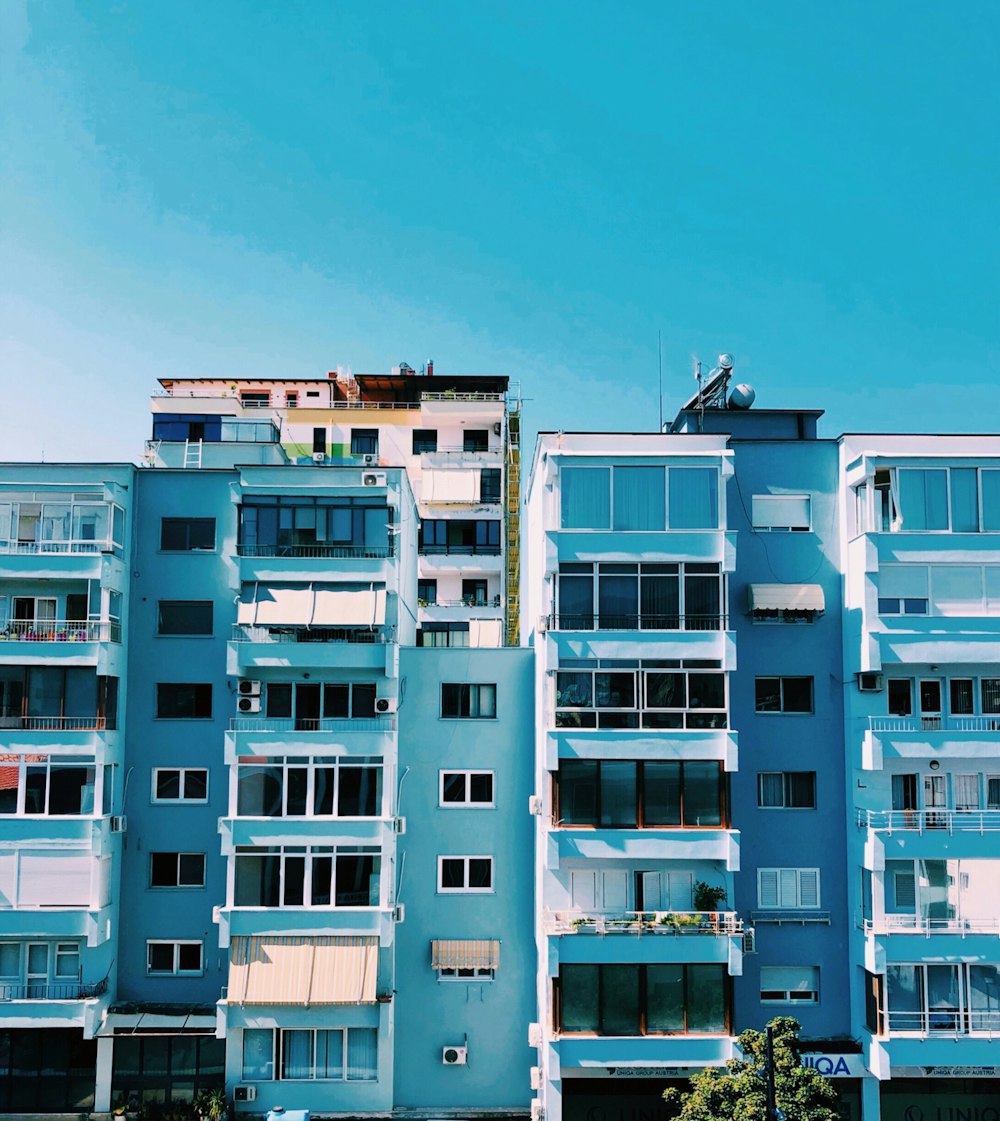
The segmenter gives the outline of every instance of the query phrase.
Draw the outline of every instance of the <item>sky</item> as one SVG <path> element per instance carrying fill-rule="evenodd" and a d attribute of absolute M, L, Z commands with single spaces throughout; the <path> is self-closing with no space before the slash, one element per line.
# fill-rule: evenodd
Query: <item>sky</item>
<path fill-rule="evenodd" d="M 339 366 L 366 373 L 433 359 L 438 373 L 508 374 L 524 400 L 525 430 L 656 430 L 660 352 L 665 419 L 693 393 L 692 360 L 712 366 L 721 350 L 736 356 L 736 380 L 755 386 L 758 407 L 826 409 L 820 431 L 1000 431 L 1000 126 L 1000 4 L 982 0 L 949 6 L 917 0 L 606 3 L 331 0 L 0 0 L 0 281 L 0 460 L 135 460 L 149 432 L 148 400 L 160 377 L 318 377 Z"/>

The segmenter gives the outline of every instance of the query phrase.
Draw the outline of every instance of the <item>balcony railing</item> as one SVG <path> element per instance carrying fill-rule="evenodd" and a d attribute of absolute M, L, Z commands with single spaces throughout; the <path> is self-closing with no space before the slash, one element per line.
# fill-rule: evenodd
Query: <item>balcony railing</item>
<path fill-rule="evenodd" d="M 77 981 L 67 982 L 33 982 L 25 984 L 0 983 L 0 1002 L 33 1000 L 68 1001 L 90 999 L 104 994 L 107 990 L 107 979 L 91 984 L 85 984 Z"/>
<path fill-rule="evenodd" d="M 897 832 L 937 832 L 950 834 L 956 832 L 976 832 L 982 834 L 989 832 L 1000 831 L 1000 810 L 995 809 L 981 810 L 977 809 L 887 810 L 870 810 L 860 809 L 857 813 L 857 823 L 859 827 L 890 834 Z"/>
<path fill-rule="evenodd" d="M 0 640 L 43 642 L 121 642 L 121 623 L 115 620 L 72 621 L 64 620 L 11 620 L 0 631 Z"/>
<path fill-rule="evenodd" d="M 936 1009 L 921 1011 L 888 1011 L 883 1013 L 885 1025 L 890 1035 L 899 1034 L 930 1035 L 978 1035 L 992 1038 L 1000 1034 L 1000 1010 L 988 1009 L 976 1010 L 946 1009 Z"/>
<path fill-rule="evenodd" d="M 869 717 L 869 729 L 874 732 L 917 732 L 921 731 L 1000 732 L 1000 714 L 980 716 L 941 716 L 923 717 L 903 716 Z"/>
<path fill-rule="evenodd" d="M 831 925 L 831 911 L 807 908 L 793 908 L 779 909 L 775 908 L 751 911 L 750 919 L 753 924 L 809 924 L 813 923 Z"/>
<path fill-rule="evenodd" d="M 478 597 L 470 595 L 457 599 L 418 600 L 418 604 L 422 607 L 465 608 L 499 608 L 501 604 L 501 595 Z"/>
<path fill-rule="evenodd" d="M 546 621 L 549 630 L 591 631 L 596 630 L 633 631 L 639 630 L 658 631 L 715 631 L 728 629 L 728 616 L 724 614 L 669 614 L 605 613 L 595 614 L 561 613 L 547 616 Z"/>
<path fill-rule="evenodd" d="M 330 644 L 383 644 L 390 640 L 385 630 L 362 627 L 301 627 L 234 624 L 232 630 L 231 641 L 238 643 L 279 644 L 319 643 Z"/>
<path fill-rule="evenodd" d="M 685 936 L 690 935 L 731 936 L 743 933 L 743 923 L 734 912 L 676 911 L 641 911 L 593 914 L 584 915 L 577 911 L 551 911 L 544 915 L 544 926 L 546 934 L 589 934 L 612 935 L 616 934 Z"/>
<path fill-rule="evenodd" d="M 423 556 L 444 555 L 464 555 L 497 556 L 501 555 L 501 546 L 497 544 L 433 544 L 421 543 L 419 547 L 419 554 Z"/>
<path fill-rule="evenodd" d="M 866 933 L 882 935 L 895 933 L 918 934 L 928 937 L 935 934 L 952 934 L 967 935 L 984 934 L 1000 936 L 1000 917 L 986 918 L 982 917 L 966 918 L 957 917 L 945 918 L 931 918 L 915 914 L 887 914 L 878 919 L 865 919 L 863 926 Z"/>
<path fill-rule="evenodd" d="M 48 732 L 55 731 L 98 731 L 106 729 L 106 718 L 102 716 L 23 716 L 19 713 L 13 714 L 0 709 L 0 730 L 7 729 Z"/>
<path fill-rule="evenodd" d="M 442 401 L 447 402 L 502 402 L 506 399 L 504 393 L 476 392 L 463 392 L 447 390 L 442 392 L 423 391 L 420 395 L 421 401 L 434 402 Z"/>
<path fill-rule="evenodd" d="M 380 716 L 354 719 L 308 718 L 281 718 L 265 716 L 252 717 L 241 716 L 231 718 L 229 728 L 233 732 L 300 732 L 311 733 L 376 732 L 384 733 L 395 730 L 395 718 L 390 716 Z"/>
<path fill-rule="evenodd" d="M 395 553 L 392 544 L 384 545 L 339 545 L 324 543 L 296 544 L 281 545 L 272 544 L 238 544 L 237 555 L 241 557 L 343 559 L 384 559 L 392 557 Z"/>
<path fill-rule="evenodd" d="M 108 553 L 121 548 L 121 545 L 107 539 L 99 541 L 91 540 L 56 540 L 34 541 L 0 540 L 0 554 L 93 554 Z"/>

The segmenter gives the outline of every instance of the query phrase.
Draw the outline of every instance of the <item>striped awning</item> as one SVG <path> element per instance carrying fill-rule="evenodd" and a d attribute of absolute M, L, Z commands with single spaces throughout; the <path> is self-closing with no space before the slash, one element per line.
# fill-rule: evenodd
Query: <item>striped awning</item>
<path fill-rule="evenodd" d="M 495 969 L 499 967 L 500 940 L 433 940 L 431 944 L 432 968 L 481 969 Z"/>
<path fill-rule="evenodd" d="M 231 1004 L 301 1005 L 306 1006 L 375 1003 L 378 960 L 378 941 L 375 937 L 297 936 L 234 936 L 231 945 L 227 1002 Z"/>
<path fill-rule="evenodd" d="M 824 612 L 825 608 L 825 600 L 822 586 L 817 584 L 749 584 L 749 611 L 779 610 Z"/>

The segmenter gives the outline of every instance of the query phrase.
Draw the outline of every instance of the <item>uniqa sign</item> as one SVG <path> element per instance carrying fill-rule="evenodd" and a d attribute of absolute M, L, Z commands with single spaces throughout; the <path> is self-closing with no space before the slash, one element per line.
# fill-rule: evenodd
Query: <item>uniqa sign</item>
<path fill-rule="evenodd" d="M 827 1077 L 860 1077 L 864 1071 L 852 1069 L 851 1059 L 860 1059 L 860 1056 L 840 1054 L 802 1054 L 802 1066 L 816 1070 L 818 1074 Z"/>

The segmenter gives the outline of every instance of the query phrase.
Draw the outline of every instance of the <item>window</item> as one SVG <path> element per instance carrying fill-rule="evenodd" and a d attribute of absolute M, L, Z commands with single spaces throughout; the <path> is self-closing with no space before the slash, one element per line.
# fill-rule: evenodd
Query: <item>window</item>
<path fill-rule="evenodd" d="M 727 1034 L 729 1025 L 730 989 L 724 965 L 640 964 L 565 964 L 560 965 L 556 988 L 556 1013 L 558 1030 L 564 1034 L 581 1033 L 614 1036 L 681 1034 Z"/>
<path fill-rule="evenodd" d="M 77 758 L 33 753 L 29 755 L 7 755 L 5 763 L 0 764 L 0 814 L 46 815 L 53 816 L 89 816 L 98 812 L 95 795 L 97 771 L 92 758 Z"/>
<path fill-rule="evenodd" d="M 752 495 L 752 526 L 757 531 L 809 531 L 811 527 L 811 497 L 807 495 Z"/>
<path fill-rule="evenodd" d="M 422 605 L 432 605 L 436 604 L 437 598 L 437 579 L 422 579 L 418 581 L 418 602 Z"/>
<path fill-rule="evenodd" d="M 758 808 L 801 808 L 814 809 L 816 805 L 816 772 L 758 772 Z"/>
<path fill-rule="evenodd" d="M 378 455 L 378 429 L 351 429 L 351 455 Z"/>
<path fill-rule="evenodd" d="M 820 904 L 820 873 L 818 868 L 759 868 L 758 873 L 758 906 L 763 909 L 811 909 L 818 908 Z"/>
<path fill-rule="evenodd" d="M 417 632 L 417 647 L 468 647 L 470 643 L 470 630 L 468 622 L 424 622 Z"/>
<path fill-rule="evenodd" d="M 377 757 L 345 756 L 321 757 L 280 757 L 246 756 L 237 761 L 237 817 L 379 817 L 382 805 L 382 759 Z"/>
<path fill-rule="evenodd" d="M 557 590 L 557 628 L 576 630 L 608 629 L 615 630 L 717 630 L 726 626 L 724 577 L 719 563 L 654 563 L 636 564 L 563 562 L 559 565 Z"/>
<path fill-rule="evenodd" d="M 270 393 L 267 391 L 249 391 L 241 390 L 239 394 L 240 402 L 241 406 L 245 408 L 266 408 L 270 406 Z"/>
<path fill-rule="evenodd" d="M 438 893 L 489 893 L 494 891 L 493 856 L 438 856 Z"/>
<path fill-rule="evenodd" d="M 327 432 L 325 427 L 313 427 L 312 446 L 313 455 L 326 454 L 327 446 Z"/>
<path fill-rule="evenodd" d="M 200 683 L 162 683 L 157 683 L 157 696 L 156 719 L 210 719 L 212 715 L 212 685 Z"/>
<path fill-rule="evenodd" d="M 487 430 L 466 429 L 463 434 L 463 450 L 466 452 L 487 452 L 489 443 Z"/>
<path fill-rule="evenodd" d="M 462 603 L 466 606 L 486 606 L 488 602 L 488 581 L 484 579 L 462 579 Z"/>
<path fill-rule="evenodd" d="M 755 708 L 757 713 L 810 714 L 814 712 L 813 699 L 813 677 L 756 677 L 755 682 Z"/>
<path fill-rule="evenodd" d="M 282 1080 L 377 1081 L 377 1029 L 362 1027 L 330 1029 L 293 1029 L 247 1028 L 243 1030 L 242 1077 L 247 1082 Z"/>
<path fill-rule="evenodd" d="M 484 503 L 499 503 L 501 499 L 501 472 L 499 468 L 483 469 L 480 473 L 480 501 Z"/>
<path fill-rule="evenodd" d="M 798 966 L 794 967 L 772 966 L 762 966 L 760 973 L 760 1003 L 818 1003 L 820 966 Z"/>
<path fill-rule="evenodd" d="M 878 611 L 880 615 L 927 615 L 929 608 L 929 584 L 927 567 L 918 565 L 889 565 L 880 566 L 878 577 Z"/>
<path fill-rule="evenodd" d="M 160 600 L 158 604 L 158 617 L 157 634 L 161 636 L 211 636 L 213 632 L 213 601 L 166 601 Z"/>
<path fill-rule="evenodd" d="M 487 967 L 451 967 L 442 966 L 437 969 L 438 979 L 442 981 L 493 981 L 495 977 L 495 970 Z"/>
<path fill-rule="evenodd" d="M 318 498 L 253 495 L 244 497 L 239 510 L 238 552 L 242 556 L 383 557 L 391 555 L 388 530 L 393 516 L 384 496 L 361 496 L 354 498 Z"/>
<path fill-rule="evenodd" d="M 443 807 L 492 807 L 494 803 L 494 771 L 440 771 L 440 784 L 439 805 Z"/>
<path fill-rule="evenodd" d="M 913 711 L 913 684 L 911 679 L 896 679 L 890 678 L 887 683 L 887 696 L 888 710 L 891 715 L 902 716 L 910 716 Z"/>
<path fill-rule="evenodd" d="M 208 801 L 208 770 L 199 768 L 154 768 L 152 775 L 152 799 L 153 803 L 166 802 L 181 802 L 204 803 Z"/>
<path fill-rule="evenodd" d="M 161 535 L 160 550 L 165 551 L 210 551 L 215 549 L 216 523 L 214 518 L 173 518 L 163 517 L 161 521 Z"/>
<path fill-rule="evenodd" d="M 297 408 L 298 404 L 298 391 L 287 391 L 285 396 L 286 408 Z"/>
<path fill-rule="evenodd" d="M 563 826 L 589 826 L 601 828 L 709 827 L 720 828 L 726 820 L 725 777 L 719 761 L 668 761 L 592 760 L 567 758 L 560 760 L 556 777 L 555 822 Z"/>
<path fill-rule="evenodd" d="M 500 555 L 500 524 L 499 520 L 431 519 L 422 519 L 419 528 L 419 552 L 424 555 L 466 554 L 471 555 Z"/>
<path fill-rule="evenodd" d="M 437 430 L 432 429 L 430 430 L 414 430 L 412 437 L 412 452 L 414 455 L 424 453 L 437 452 L 438 436 Z"/>
<path fill-rule="evenodd" d="M 874 525 L 881 532 L 947 532 L 962 533 L 995 532 L 1000 530 L 1000 469 L 952 466 L 928 468 L 894 467 L 877 469 L 874 478 L 875 496 Z M 863 511 L 862 525 L 869 525 L 867 511 Z M 864 504 L 867 495 L 859 492 L 859 504 Z"/>
<path fill-rule="evenodd" d="M 646 531 L 716 529 L 719 524 L 718 468 L 689 467 L 621 466 L 613 467 L 566 467 L 560 473 L 561 525 L 563 529 L 614 529 L 622 531 Z"/>
<path fill-rule="evenodd" d="M 165 888 L 203 887 L 205 883 L 205 853 L 153 852 L 150 855 L 150 888 Z"/>
<path fill-rule="evenodd" d="M 1000 1006 L 996 995 L 1000 987 L 1000 964 L 895 964 L 886 967 L 886 1007 L 889 1032 L 929 1034 L 943 1032 L 950 1034 L 995 1033 L 1000 1022 Z"/>
<path fill-rule="evenodd" d="M 203 971 L 203 944 L 198 941 L 182 941 L 148 940 L 146 944 L 147 950 L 147 975 L 201 975 Z"/>
<path fill-rule="evenodd" d="M 443 683 L 441 689 L 441 717 L 452 719 L 496 719 L 496 684 L 471 684 Z"/>
<path fill-rule="evenodd" d="M 878 610 L 881 615 L 929 615 L 947 617 L 973 617 L 992 616 L 1000 613 L 1000 565 L 950 564 L 933 565 L 907 564 L 885 564 L 880 567 L 878 578 Z"/>
<path fill-rule="evenodd" d="M 269 846 L 236 846 L 234 907 L 313 908 L 369 908 L 379 906 L 381 857 L 378 848 L 363 846 Z"/>

